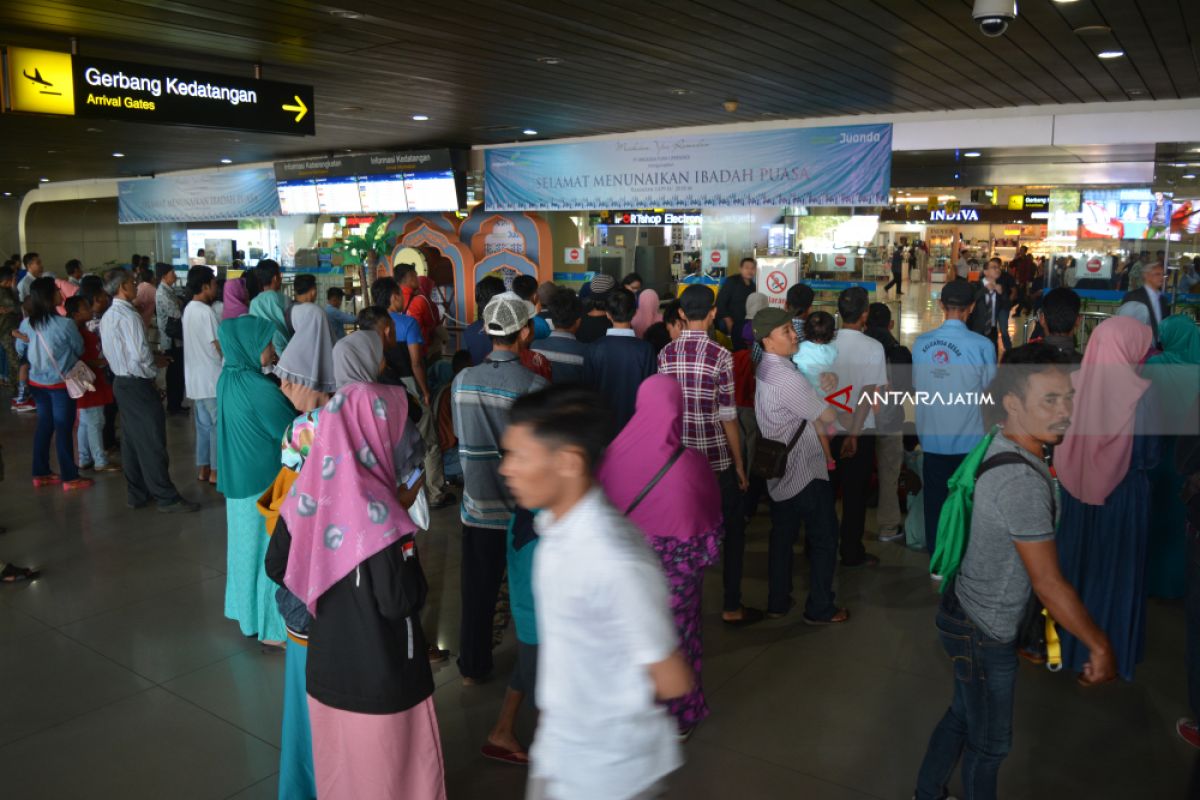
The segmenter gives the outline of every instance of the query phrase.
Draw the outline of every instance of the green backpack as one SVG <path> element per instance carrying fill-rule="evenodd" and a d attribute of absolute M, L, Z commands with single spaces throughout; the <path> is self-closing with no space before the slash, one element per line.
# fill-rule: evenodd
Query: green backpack
<path fill-rule="evenodd" d="M 990 469 L 1007 464 L 1032 464 L 1018 453 L 1008 452 L 999 453 L 985 460 L 985 456 L 1000 428 L 995 425 L 967 455 L 948 481 L 948 496 L 940 511 L 937 529 L 937 544 L 930 563 L 930 573 L 942 576 L 940 591 L 944 592 L 958 572 L 969 538 L 975 486 L 979 476 Z"/>

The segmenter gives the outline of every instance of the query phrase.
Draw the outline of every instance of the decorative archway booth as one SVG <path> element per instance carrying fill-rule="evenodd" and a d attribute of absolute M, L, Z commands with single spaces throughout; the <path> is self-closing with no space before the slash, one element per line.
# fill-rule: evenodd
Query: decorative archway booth
<path fill-rule="evenodd" d="M 549 224 L 537 213 L 486 212 L 480 204 L 462 221 L 452 214 L 431 215 L 397 214 L 388 227 L 400 234 L 389 260 L 389 264 L 414 263 L 421 274 L 431 274 L 441 286 L 442 271 L 435 266 L 439 258 L 448 259 L 450 268 L 444 272 L 452 276 L 451 296 L 456 320 L 464 325 L 475 319 L 474 286 L 486 274 L 495 273 L 511 277 L 520 274 L 531 275 L 540 282 L 551 279 L 553 274 L 552 237 Z"/>

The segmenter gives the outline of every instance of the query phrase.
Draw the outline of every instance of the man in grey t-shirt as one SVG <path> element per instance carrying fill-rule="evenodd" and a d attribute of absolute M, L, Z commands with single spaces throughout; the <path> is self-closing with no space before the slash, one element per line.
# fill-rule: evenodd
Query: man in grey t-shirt
<path fill-rule="evenodd" d="M 947 784 L 961 757 L 966 797 L 996 797 L 998 771 L 1011 746 L 1018 629 L 1032 589 L 1058 624 L 1070 631 L 1089 648 L 1090 658 L 1079 681 L 1089 686 L 1114 679 L 1115 661 L 1107 638 L 1091 619 L 1073 587 L 1061 575 L 1054 538 L 1055 504 L 1053 483 L 1041 457 L 1044 446 L 1059 444 L 1069 425 L 1074 393 L 1064 359 L 1051 345 L 1030 344 L 1008 352 L 989 390 L 993 402 L 1003 409 L 1003 428 L 988 449 L 987 458 L 1012 452 L 1029 462 L 998 465 L 982 473 L 976 482 L 970 533 L 958 575 L 944 592 L 936 622 L 942 644 L 953 664 L 955 679 L 952 703 L 933 733 L 918 776 L 917 800 L 938 800 L 947 796 Z"/>

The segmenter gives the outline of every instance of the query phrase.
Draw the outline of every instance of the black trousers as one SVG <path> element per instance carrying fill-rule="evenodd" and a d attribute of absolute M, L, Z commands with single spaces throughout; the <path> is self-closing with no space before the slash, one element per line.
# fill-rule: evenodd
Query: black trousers
<path fill-rule="evenodd" d="M 735 468 L 731 466 L 718 475 L 721 497 L 724 529 L 723 572 L 724 599 L 723 611 L 734 612 L 742 607 L 741 585 L 744 566 L 745 546 L 745 518 L 744 495 L 739 486 Z"/>
<path fill-rule="evenodd" d="M 836 436 L 831 443 L 831 451 L 837 460 L 837 467 L 832 476 L 836 485 L 840 485 L 842 496 L 842 513 L 840 527 L 840 554 L 843 565 L 857 565 L 866 557 L 866 551 L 862 541 L 865 528 L 869 485 L 875 459 L 875 431 L 866 431 L 857 438 L 857 449 L 854 455 L 844 459 L 839 455 L 846 440 L 845 434 Z"/>
<path fill-rule="evenodd" d="M 171 412 L 176 412 L 182 409 L 185 390 L 184 355 L 182 346 L 176 345 L 166 351 L 171 360 L 166 369 L 167 410 Z"/>
<path fill-rule="evenodd" d="M 121 443 L 122 467 L 127 484 L 127 500 L 134 505 L 142 505 L 153 499 L 159 505 L 168 505 L 180 500 L 180 494 L 170 479 L 165 432 L 165 414 L 154 382 L 149 379 L 118 376 L 114 378 L 113 388 L 123 419 Z"/>
<path fill-rule="evenodd" d="M 493 670 L 492 644 L 493 622 L 498 595 L 506 567 L 506 535 L 504 531 L 464 525 L 462 537 L 460 652 L 457 664 L 463 677 L 478 680 L 486 679 Z"/>
<path fill-rule="evenodd" d="M 104 406 L 104 422 L 102 434 L 103 438 L 103 445 L 106 450 L 111 449 L 118 444 L 117 435 L 117 425 L 118 405 L 114 402 Z M 110 377 L 110 386 L 113 380 Z"/>
<path fill-rule="evenodd" d="M 901 293 L 902 287 L 902 273 L 900 269 L 894 268 L 892 270 L 892 280 L 887 284 L 885 286 L 883 291 L 886 292 L 893 286 L 897 286 L 897 294 Z"/>

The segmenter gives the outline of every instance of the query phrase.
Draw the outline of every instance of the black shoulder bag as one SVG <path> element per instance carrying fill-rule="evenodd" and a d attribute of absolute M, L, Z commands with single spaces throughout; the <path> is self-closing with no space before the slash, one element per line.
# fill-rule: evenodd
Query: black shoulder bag
<path fill-rule="evenodd" d="M 785 443 L 763 437 L 758 440 L 753 460 L 750 466 L 750 475 L 769 480 L 782 478 L 786 472 L 787 458 L 807 426 L 808 420 L 804 419 L 789 442 Z"/>
<path fill-rule="evenodd" d="M 669 471 L 682 455 L 686 448 L 681 444 L 671 457 L 658 472 L 652 478 L 626 509 L 624 513 L 628 517 L 634 510 L 645 498 Z"/>

